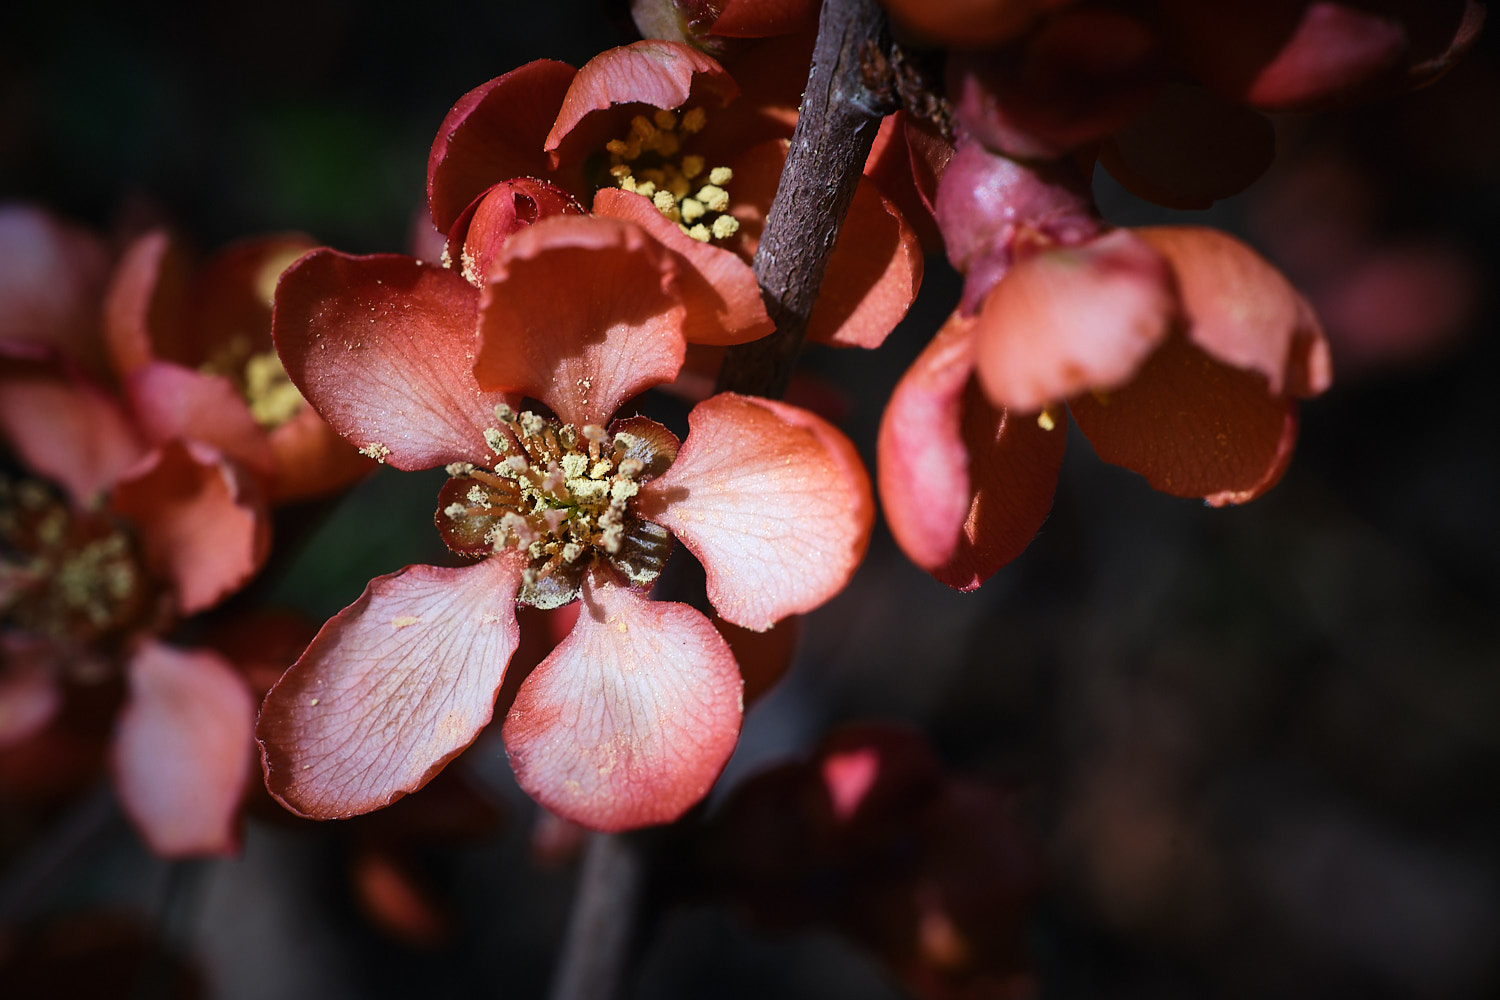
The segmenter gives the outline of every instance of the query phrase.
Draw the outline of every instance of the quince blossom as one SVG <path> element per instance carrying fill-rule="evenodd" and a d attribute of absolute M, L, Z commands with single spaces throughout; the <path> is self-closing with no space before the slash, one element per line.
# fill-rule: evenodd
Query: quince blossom
<path fill-rule="evenodd" d="M 874 513 L 868 481 L 850 442 L 824 420 L 782 402 L 718 395 L 693 408 L 686 442 L 646 418 L 610 419 L 625 399 L 676 376 L 685 352 L 684 264 L 639 226 L 614 218 L 557 216 L 512 233 L 492 261 L 479 303 L 458 273 L 396 256 L 353 258 L 318 250 L 288 269 L 278 289 L 274 337 L 290 377 L 336 430 L 370 454 L 402 469 L 448 467 L 435 521 L 450 547 L 479 561 L 457 568 L 417 566 L 372 581 L 362 597 L 330 621 L 267 696 L 258 729 L 269 790 L 290 810 L 316 818 L 344 817 L 377 809 L 424 785 L 486 726 L 519 639 L 516 603 L 546 608 L 581 599 L 584 607 L 570 633 L 520 685 L 502 731 L 519 783 L 551 812 L 596 829 L 616 830 L 672 820 L 704 796 L 735 745 L 741 717 L 741 681 L 731 649 L 706 616 L 689 606 L 646 597 L 675 535 L 706 567 L 709 601 L 732 624 L 758 630 L 819 605 L 841 589 L 863 554 Z M 546 403 L 552 416 L 521 408 L 524 396 Z"/>

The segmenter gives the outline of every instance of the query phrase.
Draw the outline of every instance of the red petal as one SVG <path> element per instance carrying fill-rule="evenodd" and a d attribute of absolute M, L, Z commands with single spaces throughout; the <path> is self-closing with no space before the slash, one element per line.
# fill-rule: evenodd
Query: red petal
<path fill-rule="evenodd" d="M 125 375 L 158 356 L 194 366 L 203 361 L 202 351 L 185 333 L 189 288 L 189 267 L 182 252 L 164 231 L 156 230 L 140 236 L 127 248 L 114 272 L 105 302 L 104 321 L 108 345 L 117 371 Z"/>
<path fill-rule="evenodd" d="M 747 629 L 715 616 L 712 620 L 715 627 L 730 646 L 744 682 L 744 703 L 751 706 L 778 683 L 792 664 L 801 631 L 801 616 L 790 616 L 764 632 Z"/>
<path fill-rule="evenodd" d="M 817 29 L 820 0 L 725 0 L 719 17 L 712 23 L 711 34 L 727 37 L 756 38 L 787 34 Z"/>
<path fill-rule="evenodd" d="M 1036 413 L 1045 406 L 1082 391 L 1112 389 L 1129 380 L 1147 355 L 1165 338 L 1178 309 L 1167 264 L 1147 243 L 1125 230 L 1117 230 L 1083 245 L 1046 251 L 1021 259 L 984 299 L 974 335 L 978 379 L 992 402 L 1025 413 Z"/>
<path fill-rule="evenodd" d="M 1220 362 L 1264 375 L 1273 394 L 1317 395 L 1331 382 L 1331 366 L 1324 334 L 1311 308 L 1281 272 L 1242 242 L 1216 229 L 1185 227 L 1147 227 L 1134 231 L 1168 259 L 1175 273 L 1190 340 Z"/>
<path fill-rule="evenodd" d="M 618 105 L 642 103 L 663 109 L 675 109 L 687 103 L 692 96 L 699 104 L 712 96 L 720 106 L 728 103 L 739 94 L 739 87 L 716 60 L 682 43 L 650 39 L 607 50 L 592 59 L 578 71 L 567 91 L 554 124 L 544 144 L 553 165 L 580 160 L 590 152 L 601 151 L 606 141 L 623 136 L 628 109 L 611 115 L 594 114 Z"/>
<path fill-rule="evenodd" d="M 0 206 L 0 341 L 13 340 L 45 345 L 83 362 L 95 374 L 102 374 L 104 355 L 98 313 L 110 265 L 103 241 L 88 231 L 63 222 L 38 209 L 16 204 Z"/>
<path fill-rule="evenodd" d="M 676 266 L 661 246 L 636 226 L 613 219 L 565 216 L 544 220 L 516 234 L 496 262 L 480 303 L 480 349 L 474 373 L 481 385 L 531 396 L 548 404 L 565 423 L 604 425 L 622 401 L 654 385 L 673 380 L 682 364 L 684 307 L 676 291 Z"/>
<path fill-rule="evenodd" d="M 876 348 L 905 315 L 920 288 L 924 262 L 920 241 L 894 204 L 883 197 L 873 182 L 861 176 L 831 257 L 810 319 L 807 337 L 813 341 L 840 346 Z"/>
<path fill-rule="evenodd" d="M 203 374 L 170 362 L 151 361 L 131 372 L 126 380 L 126 390 L 140 425 L 150 441 L 157 444 L 178 438 L 195 440 L 211 445 L 264 476 L 272 474 L 274 462 L 267 437 L 232 383 L 224 376 Z"/>
<path fill-rule="evenodd" d="M 960 590 L 971 590 L 1025 550 L 1049 512 L 1066 440 L 1064 429 L 1043 430 L 1033 418 L 1012 416 L 985 401 L 971 378 L 970 340 L 975 321 L 954 315 L 899 383 L 886 410 L 880 431 L 878 476 L 881 501 L 894 537 L 907 555 L 943 583 Z"/>
<path fill-rule="evenodd" d="M 416 566 L 372 580 L 360 598 L 326 624 L 304 654 L 268 693 L 257 728 L 269 792 L 293 812 L 316 819 L 342 818 L 380 808 L 421 787 L 474 740 L 491 719 L 495 697 L 519 637 L 513 604 L 521 572 L 517 560 L 497 556 L 463 568 Z"/>
<path fill-rule="evenodd" d="M 254 702 L 245 682 L 222 657 L 206 650 L 182 650 L 147 640 L 137 649 L 128 666 L 129 698 L 118 718 L 112 762 L 121 805 L 154 852 L 167 856 L 218 854 L 233 852 L 238 846 L 237 815 L 250 772 Z"/>
<path fill-rule="evenodd" d="M 560 214 L 588 214 L 582 205 L 570 195 L 553 185 L 531 178 L 516 178 L 495 184 L 466 208 L 450 231 L 443 251 L 450 266 L 458 266 L 466 279 L 477 287 L 482 285 L 493 261 L 511 235 L 542 218 Z"/>
<path fill-rule="evenodd" d="M 0 749 L 5 749 L 19 744 L 38 733 L 53 719 L 62 703 L 62 695 L 51 669 L 56 653 L 51 645 L 19 634 L 7 633 L 0 636 L 0 653 L 5 657 L 0 672 Z M 6 597 L 0 585 L 0 602 Z"/>
<path fill-rule="evenodd" d="M 756 278 L 749 264 L 734 252 L 691 238 L 642 196 L 615 188 L 603 188 L 594 196 L 594 214 L 630 221 L 643 229 L 664 246 L 678 264 L 678 286 L 686 308 L 684 335 L 690 344 L 727 345 L 742 343 L 768 335 L 775 328 L 768 317 Z"/>
<path fill-rule="evenodd" d="M 273 327 L 278 352 L 291 379 L 332 428 L 370 455 L 407 471 L 488 456 L 483 430 L 495 425 L 494 405 L 515 400 L 505 394 L 482 391 L 473 379 L 474 337 L 479 293 L 456 272 L 397 255 L 355 257 L 324 249 L 313 252 L 288 269 L 278 287 Z"/>
<path fill-rule="evenodd" d="M 212 449 L 191 442 L 173 441 L 154 451 L 112 490 L 111 501 L 113 508 L 138 526 L 147 563 L 158 576 L 172 583 L 179 614 L 188 615 L 208 608 L 243 585 L 264 562 L 269 550 L 269 524 L 264 502 L 254 484 L 236 466 L 221 459 Z"/>
<path fill-rule="evenodd" d="M 373 461 L 359 453 L 354 446 L 337 434 L 314 409 L 306 407 L 290 420 L 276 428 L 269 436 L 275 467 L 275 475 L 268 489 L 268 500 L 277 504 L 323 495 L 350 485 L 374 468 Z"/>
<path fill-rule="evenodd" d="M 1016 37 L 1046 8 L 1060 5 L 1055 0 L 925 0 L 885 0 L 885 4 L 899 22 L 930 41 L 966 48 L 987 48 Z"/>
<path fill-rule="evenodd" d="M 588 579 L 584 585 L 584 610 L 572 632 L 523 684 L 505 721 L 504 738 L 519 785 L 542 805 L 565 818 L 597 830 L 615 831 L 672 821 L 704 797 L 735 746 L 742 718 L 741 681 L 731 650 L 706 617 L 686 605 L 651 601 L 625 586 Z"/>
<path fill-rule="evenodd" d="M 689 415 L 690 432 L 675 463 L 665 474 L 641 487 L 642 513 L 671 530 L 706 567 L 709 599 L 725 620 L 760 631 L 789 615 L 815 609 L 843 588 L 864 555 L 874 515 L 869 479 L 853 446 L 841 432 L 816 415 L 781 402 L 722 393 L 697 405 Z"/>
<path fill-rule="evenodd" d="M 1290 461 L 1298 425 L 1295 401 L 1268 392 L 1265 380 L 1258 375 L 1218 363 L 1180 336 L 1174 336 L 1147 362 L 1130 384 L 1100 400 L 1085 395 L 1069 401 L 1074 417 L 1102 459 L 1142 474 L 1155 489 L 1180 497 L 1201 497 L 1214 506 L 1242 503 L 1260 495 L 1277 483 Z"/>
<path fill-rule="evenodd" d="M 939 137 L 930 137 L 911 124 L 906 111 L 884 117 L 863 170 L 864 174 L 877 184 L 882 195 L 894 202 L 902 216 L 918 235 L 923 250 L 936 253 L 943 249 L 942 238 L 932 213 L 932 200 L 935 195 L 936 178 L 953 154 L 953 147 Z"/>
<path fill-rule="evenodd" d="M 576 71 L 570 65 L 550 60 L 536 60 L 475 88 L 459 100 L 442 121 L 429 156 L 427 189 L 432 221 L 440 232 L 447 234 L 462 211 L 493 183 L 519 176 L 545 176 L 549 171 L 549 162 L 542 145 Z"/>
<path fill-rule="evenodd" d="M 216 252 L 193 281 L 192 296 L 193 308 L 187 333 L 195 350 L 207 355 L 236 341 L 246 342 L 254 353 L 271 350 L 271 322 L 274 292 L 280 275 L 300 257 L 318 246 L 310 237 L 299 234 L 277 234 L 240 240 Z"/>
<path fill-rule="evenodd" d="M 29 365 L 18 365 L 12 370 L 0 370 L 0 430 L 25 465 L 36 472 L 64 486 L 79 506 L 90 500 L 96 492 L 107 488 L 143 454 L 145 447 L 138 432 L 112 397 L 91 385 L 58 377 Z"/>

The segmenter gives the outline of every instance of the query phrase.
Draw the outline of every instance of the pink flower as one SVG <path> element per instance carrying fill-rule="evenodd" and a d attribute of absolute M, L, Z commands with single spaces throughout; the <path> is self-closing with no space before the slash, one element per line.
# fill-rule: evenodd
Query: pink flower
<path fill-rule="evenodd" d="M 516 603 L 552 608 L 582 598 L 584 608 L 571 632 L 521 684 L 503 732 L 521 786 L 549 810 L 595 829 L 615 830 L 672 820 L 704 796 L 733 748 L 741 717 L 741 682 L 731 650 L 707 617 L 690 607 L 646 597 L 675 536 L 705 565 L 710 602 L 728 622 L 758 630 L 823 603 L 843 586 L 862 556 L 874 512 L 867 479 L 850 442 L 823 420 L 787 404 L 732 395 L 715 396 L 693 409 L 686 443 L 646 418 L 610 419 L 625 399 L 675 377 L 685 352 L 682 261 L 641 229 L 621 220 L 560 215 L 513 233 L 491 263 L 480 303 L 470 299 L 472 286 L 454 272 L 395 256 L 356 258 L 315 251 L 288 270 L 278 290 L 274 338 L 291 377 L 332 426 L 369 453 L 402 469 L 449 468 L 435 521 L 451 548 L 480 560 L 460 568 L 413 567 L 372 581 L 362 598 L 331 621 L 268 695 L 258 727 L 269 790 L 292 811 L 323 819 L 376 810 L 421 787 L 488 724 L 518 637 Z M 555 417 L 519 410 L 522 396 L 543 401 Z"/>

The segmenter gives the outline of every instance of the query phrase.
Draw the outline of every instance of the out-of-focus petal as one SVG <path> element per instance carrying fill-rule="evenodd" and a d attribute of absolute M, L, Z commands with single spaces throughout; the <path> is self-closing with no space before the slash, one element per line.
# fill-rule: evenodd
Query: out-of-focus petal
<path fill-rule="evenodd" d="M 670 529 L 705 566 L 709 600 L 724 619 L 748 628 L 763 630 L 790 614 L 806 612 L 824 603 L 845 585 L 864 555 L 875 513 L 869 479 L 851 443 L 839 430 L 811 413 L 781 402 L 726 393 L 701 402 L 689 415 L 690 433 L 668 473 L 642 487 L 639 499 L 644 516 Z"/>
<path fill-rule="evenodd" d="M 87 231 L 64 222 L 39 209 L 25 205 L 11 204 L 0 206 L 0 341 L 11 340 L 47 346 L 76 359 L 96 375 L 102 374 L 104 355 L 100 331 L 100 307 L 109 268 L 108 254 L 102 240 Z"/>
<path fill-rule="evenodd" d="M 128 664 L 129 697 L 118 718 L 111 762 L 122 807 L 155 853 L 172 857 L 229 853 L 238 848 L 237 813 L 250 773 L 254 703 L 246 683 L 220 655 L 203 649 L 183 650 L 147 640 L 139 646 Z"/>
<path fill-rule="evenodd" d="M 550 60 L 536 60 L 494 79 L 465 94 L 446 115 L 439 128 L 428 159 L 427 190 L 432 222 L 441 233 L 447 234 L 463 210 L 491 185 L 511 177 L 547 175 L 550 163 L 542 145 L 576 71 L 568 64 Z"/>
<path fill-rule="evenodd" d="M 305 406 L 297 415 L 271 432 L 269 442 L 273 457 L 275 472 L 268 488 L 268 500 L 277 504 L 323 495 L 349 485 L 374 468 L 373 460 L 359 453 L 354 446 L 336 433 L 314 409 Z"/>
<path fill-rule="evenodd" d="M 932 41 L 955 47 L 988 48 L 1016 37 L 1044 10 L 1062 5 L 1069 0 L 883 0 L 898 22 Z"/>
<path fill-rule="evenodd" d="M 759 38 L 817 29 L 820 0 L 725 0 L 718 18 L 712 23 L 712 34 L 728 37 Z"/>
<path fill-rule="evenodd" d="M 1110 390 L 1128 381 L 1147 355 L 1166 337 L 1179 309 L 1166 260 L 1128 230 L 1118 230 L 1083 245 L 1040 252 L 1020 260 L 986 297 L 974 332 L 978 381 L 993 402 L 1022 413 L 1036 413 L 1047 405 L 1086 390 Z"/>
<path fill-rule="evenodd" d="M 125 381 L 125 388 L 140 427 L 154 445 L 181 438 L 196 440 L 212 446 L 264 476 L 273 471 L 273 456 L 265 434 L 231 381 L 225 376 L 206 374 L 166 361 L 152 361 L 130 372 Z"/>
<path fill-rule="evenodd" d="M 1163 87 L 1146 110 L 1123 129 L 1104 140 L 1099 153 L 1100 164 L 1125 187 L 1139 197 L 1176 209 L 1207 209 L 1216 200 L 1236 195 L 1264 173 L 1271 163 L 1275 147 L 1274 130 L 1269 119 L 1252 110 L 1230 102 L 1199 86 L 1173 82 Z"/>
<path fill-rule="evenodd" d="M 0 634 L 0 653 L 4 658 L 0 674 L 0 750 L 22 743 L 42 730 L 56 714 L 62 703 L 61 692 L 51 670 L 54 650 L 51 644 L 17 634 Z"/>
<path fill-rule="evenodd" d="M 474 371 L 478 384 L 543 400 L 567 423 L 603 425 L 626 398 L 676 377 L 684 357 L 684 307 L 677 293 L 676 266 L 663 248 L 638 227 L 616 219 L 565 216 L 544 220 L 514 235 L 494 265 L 480 303 L 480 346 Z"/>
<path fill-rule="evenodd" d="M 278 352 L 292 381 L 330 425 L 369 456 L 408 471 L 486 457 L 483 430 L 495 426 L 494 406 L 514 398 L 480 389 L 473 376 L 474 338 L 479 292 L 456 272 L 397 255 L 356 257 L 325 249 L 307 255 L 286 271 L 278 288 L 273 327 Z"/>
<path fill-rule="evenodd" d="M 194 366 L 203 361 L 202 350 L 185 331 L 188 307 L 189 266 L 182 251 L 163 230 L 155 230 L 138 237 L 125 250 L 111 280 L 104 306 L 105 337 L 117 372 L 127 374 L 158 356 Z"/>
<path fill-rule="evenodd" d="M 652 601 L 628 587 L 591 578 L 585 582 L 582 611 L 572 632 L 533 672 L 520 689 L 504 724 L 504 738 L 519 785 L 545 807 L 565 818 L 597 830 L 614 831 L 673 821 L 706 794 L 734 748 L 742 717 L 741 681 L 731 650 L 706 617 L 687 605 Z"/>
<path fill-rule="evenodd" d="M 88 383 L 63 378 L 37 364 L 0 364 L 0 432 L 26 465 L 35 472 L 62 485 L 80 506 L 109 485 L 144 454 L 145 443 L 114 399 Z"/>
<path fill-rule="evenodd" d="M 881 501 L 894 537 L 906 554 L 944 584 L 965 591 L 972 590 L 1027 547 L 1049 512 L 1066 440 L 1064 428 L 1042 429 L 1034 418 L 1015 416 L 988 403 L 970 377 L 973 367 L 969 345 L 975 320 L 955 315 L 907 372 L 890 399 L 880 430 L 878 479 Z"/>
<path fill-rule="evenodd" d="M 594 196 L 594 214 L 630 221 L 643 229 L 664 246 L 678 263 L 678 287 L 686 308 L 684 334 L 689 344 L 728 345 L 742 343 L 768 335 L 775 328 L 768 317 L 755 275 L 746 261 L 731 251 L 691 238 L 642 196 L 615 188 L 603 188 Z"/>
<path fill-rule="evenodd" d="M 466 748 L 489 722 L 507 664 L 519 641 L 513 601 L 520 582 L 520 562 L 507 556 L 494 556 L 462 569 L 416 566 L 372 580 L 359 600 L 327 622 L 307 650 L 268 693 L 257 728 L 269 791 L 294 813 L 317 819 L 340 818 L 376 810 L 425 785 L 446 763 Z"/>
<path fill-rule="evenodd" d="M 1258 374 L 1221 364 L 1182 337 L 1174 336 L 1153 355 L 1126 387 L 1100 398 L 1081 396 L 1069 401 L 1075 419 L 1101 458 L 1141 474 L 1155 489 L 1175 496 L 1200 497 L 1213 506 L 1238 504 L 1256 498 L 1277 483 L 1290 461 L 1297 432 L 1296 402 L 1268 391 L 1265 379 Z"/>
<path fill-rule="evenodd" d="M 1267 380 L 1271 392 L 1310 396 L 1322 392 L 1331 381 L 1331 363 L 1323 332 L 1310 306 L 1279 270 L 1239 240 L 1216 229 L 1185 227 L 1145 227 L 1134 231 L 1169 261 L 1174 272 L 1191 341 L 1220 362 L 1259 373 Z"/>
<path fill-rule="evenodd" d="M 698 104 L 710 99 L 722 106 L 740 94 L 738 85 L 715 59 L 683 43 L 649 39 L 603 51 L 579 69 L 568 89 L 544 145 L 553 166 L 578 160 L 591 152 L 601 151 L 608 140 L 624 136 L 629 108 L 610 114 L 597 114 L 616 106 L 641 103 L 662 109 L 677 109 L 693 99 Z"/>
<path fill-rule="evenodd" d="M 752 705 L 778 683 L 791 666 L 801 632 L 801 616 L 790 616 L 768 630 L 760 631 L 744 628 L 714 615 L 712 620 L 715 627 L 730 646 L 744 682 L 744 701 L 747 706 Z"/>
<path fill-rule="evenodd" d="M 269 523 L 264 501 L 255 483 L 237 466 L 224 460 L 214 450 L 193 442 L 172 441 L 149 454 L 111 492 L 112 508 L 138 526 L 145 558 L 155 574 L 172 585 L 179 614 L 188 615 L 207 609 L 244 584 L 263 564 L 269 549 Z"/>

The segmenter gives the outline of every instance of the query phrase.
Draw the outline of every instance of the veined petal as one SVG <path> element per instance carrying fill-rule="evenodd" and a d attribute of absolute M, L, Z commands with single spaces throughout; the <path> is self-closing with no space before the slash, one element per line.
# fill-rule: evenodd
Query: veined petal
<path fill-rule="evenodd" d="M 172 441 L 152 452 L 115 485 L 110 498 L 112 507 L 138 527 L 146 560 L 156 574 L 173 585 L 178 612 L 186 616 L 207 609 L 243 585 L 264 562 L 269 550 L 269 521 L 263 497 L 245 472 L 209 447 L 192 442 Z"/>
<path fill-rule="evenodd" d="M 1221 363 L 1262 374 L 1272 393 L 1311 396 L 1322 392 L 1332 382 L 1329 349 L 1314 311 L 1279 270 L 1242 242 L 1227 234 L 1210 228 L 1165 226 L 1140 228 L 1135 232 L 1168 260 L 1175 274 L 1191 341 Z"/>
<path fill-rule="evenodd" d="M 1270 392 L 1262 376 L 1217 362 L 1181 336 L 1174 336 L 1145 364 L 1130 383 L 1118 391 L 1098 397 L 1082 396 L 1069 401 L 1073 416 L 1102 459 L 1141 474 L 1157 490 L 1179 497 L 1200 497 L 1213 506 L 1241 503 L 1256 498 L 1277 483 L 1290 461 L 1297 431 L 1296 401 Z"/>
<path fill-rule="evenodd" d="M 203 649 L 182 650 L 146 639 L 136 650 L 128 665 L 129 697 L 119 716 L 113 746 L 112 765 L 122 807 L 155 853 L 170 857 L 230 853 L 238 847 L 237 813 L 249 777 L 255 704 L 245 681 L 220 655 Z"/>
<path fill-rule="evenodd" d="M 641 227 L 666 248 L 678 264 L 679 289 L 686 308 L 684 336 L 691 344 L 728 345 L 742 343 L 768 335 L 775 328 L 768 317 L 756 278 L 749 264 L 732 251 L 691 238 L 642 196 L 615 188 L 603 188 L 594 196 L 594 214 L 626 220 Z"/>
<path fill-rule="evenodd" d="M 975 320 L 955 314 L 899 383 L 888 404 L 880 432 L 878 478 L 881 501 L 894 537 L 907 555 L 943 583 L 960 590 L 970 591 L 1026 549 L 1050 510 L 1066 439 L 1064 427 L 1042 428 L 1035 418 L 1014 415 L 987 402 L 970 376 L 973 366 L 969 346 Z"/>
<path fill-rule="evenodd" d="M 671 530 L 705 566 L 709 599 L 721 616 L 735 624 L 761 631 L 788 615 L 815 609 L 843 588 L 864 555 L 875 513 L 868 476 L 850 441 L 835 427 L 813 414 L 782 402 L 724 393 L 702 402 L 689 415 L 690 432 L 676 461 L 664 475 L 642 486 L 639 501 L 643 515 Z"/>
<path fill-rule="evenodd" d="M 614 218 L 561 216 L 545 219 L 515 234 L 495 262 L 481 300 L 479 358 L 473 369 L 480 385 L 542 399 L 567 423 L 604 425 L 624 399 L 676 377 L 686 352 L 683 331 L 685 308 L 677 291 L 677 267 L 668 253 L 638 227 Z"/>
<path fill-rule="evenodd" d="M 28 468 L 64 486 L 80 506 L 107 487 L 142 456 L 146 447 L 138 432 L 112 397 L 94 386 L 47 371 L 41 366 L 23 362 L 0 367 L 0 431 Z"/>
<path fill-rule="evenodd" d="M 465 94 L 443 118 L 428 159 L 427 190 L 432 221 L 440 233 L 447 234 L 461 213 L 485 190 L 499 181 L 522 176 L 546 176 L 550 163 L 542 145 L 576 71 L 571 65 L 551 60 L 536 60 L 494 79 Z"/>
<path fill-rule="evenodd" d="M 316 819 L 343 818 L 380 808 L 421 787 L 474 740 L 492 717 L 495 698 L 519 638 L 513 602 L 520 583 L 520 561 L 509 556 L 494 556 L 461 568 L 415 566 L 371 581 L 361 598 L 325 624 L 309 647 L 268 693 L 257 728 L 269 792 L 294 813 Z"/>
<path fill-rule="evenodd" d="M 365 454 L 408 471 L 487 457 L 483 431 L 495 425 L 494 405 L 515 402 L 512 396 L 481 390 L 473 378 L 475 324 L 480 293 L 456 272 L 398 255 L 352 256 L 325 249 L 308 254 L 286 271 L 278 287 L 272 328 L 280 357 L 292 381 L 329 424 Z"/>
<path fill-rule="evenodd" d="M 1128 381 L 1149 353 L 1167 336 L 1178 309 L 1167 261 L 1128 230 L 1118 230 L 1079 246 L 1047 250 L 1021 259 L 983 300 L 975 333 L 975 352 L 978 380 L 993 403 L 1029 414 L 1084 390 L 1110 390 Z"/>
<path fill-rule="evenodd" d="M 532 672 L 518 692 L 504 726 L 504 739 L 519 785 L 542 805 L 567 819 L 598 830 L 615 831 L 672 821 L 705 796 L 734 748 L 742 717 L 742 683 L 730 648 L 706 617 L 687 605 L 649 600 L 629 587 L 590 577 L 585 581 L 582 612 L 569 636 Z"/>
<path fill-rule="evenodd" d="M 140 426 L 154 444 L 178 438 L 192 439 L 211 445 L 264 476 L 269 475 L 274 467 L 273 458 L 266 435 L 254 418 L 244 400 L 229 379 L 220 375 L 205 374 L 167 361 L 151 361 L 129 373 L 125 380 L 125 387 Z"/>

